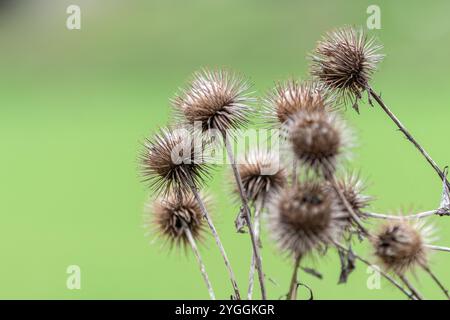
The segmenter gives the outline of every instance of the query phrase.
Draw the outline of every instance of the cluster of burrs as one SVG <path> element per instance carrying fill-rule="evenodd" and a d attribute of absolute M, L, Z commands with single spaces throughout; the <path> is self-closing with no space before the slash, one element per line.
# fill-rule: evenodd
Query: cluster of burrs
<path fill-rule="evenodd" d="M 448 298 L 448 292 L 429 267 L 429 254 L 431 250 L 449 251 L 447 248 L 430 244 L 431 227 L 424 222 L 424 218 L 434 215 L 449 215 L 450 200 L 445 170 L 441 170 L 370 86 L 371 79 L 383 57 L 379 50 L 383 47 L 359 29 L 345 27 L 329 33 L 320 41 L 311 56 L 310 78 L 306 81 L 291 80 L 279 83 L 262 99 L 252 98 L 248 79 L 227 70 L 205 70 L 195 73 L 189 84 L 171 100 L 175 115 L 171 125 L 162 129 L 146 141 L 141 157 L 142 174 L 152 191 L 151 203 L 146 218 L 146 226 L 166 240 L 170 246 L 191 248 L 197 259 L 211 298 L 215 300 L 215 294 L 197 245 L 202 242 L 207 232 L 211 232 L 222 256 L 233 288 L 232 300 L 242 298 L 232 267 L 210 214 L 210 198 L 202 190 L 209 179 L 215 163 L 211 159 L 211 149 L 219 147 L 224 149 L 233 174 L 233 191 L 239 200 L 240 212 L 234 222 L 239 232 L 248 231 L 252 249 L 247 297 L 253 299 L 254 278 L 256 272 L 262 299 L 267 299 L 266 278 L 261 259 L 261 225 L 263 221 L 280 252 L 293 261 L 293 273 L 286 299 L 297 299 L 299 269 L 317 275 L 317 271 L 302 266 L 305 256 L 323 257 L 329 248 L 336 248 L 341 259 L 340 283 L 345 283 L 357 260 L 371 266 L 409 298 L 415 300 L 423 297 L 407 278 L 407 274 L 420 267 L 429 274 Z M 368 212 L 369 205 L 373 198 L 364 194 L 365 184 L 358 174 L 346 171 L 349 161 L 349 154 L 355 139 L 343 116 L 344 106 L 350 104 L 359 113 L 358 104 L 366 93 L 371 106 L 373 98 L 426 159 L 438 174 L 443 185 L 443 199 L 438 209 L 422 213 L 405 215 L 387 215 Z M 276 132 L 279 148 L 252 149 L 237 157 L 233 145 L 238 131 L 244 129 L 255 119 Z M 354 252 L 352 248 L 354 242 L 368 241 L 372 247 L 372 256 L 380 267 Z M 385 221 L 375 230 L 369 230 L 373 218 Z"/>

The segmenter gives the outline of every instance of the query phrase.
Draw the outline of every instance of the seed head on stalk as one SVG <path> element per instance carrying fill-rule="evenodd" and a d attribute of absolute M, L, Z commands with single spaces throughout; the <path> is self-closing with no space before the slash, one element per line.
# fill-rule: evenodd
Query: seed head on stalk
<path fill-rule="evenodd" d="M 296 158 L 304 165 L 316 172 L 321 173 L 325 175 L 334 173 L 339 159 L 345 157 L 348 150 L 352 143 L 351 134 L 345 123 L 336 112 L 314 111 L 307 111 L 303 110 L 296 113 L 288 123 L 285 132 L 287 136 L 291 150 Z"/>
<path fill-rule="evenodd" d="M 250 104 L 255 100 L 249 96 L 250 83 L 242 76 L 237 74 L 223 69 L 213 70 L 204 69 L 195 73 L 192 80 L 185 89 L 181 89 L 179 94 L 172 100 L 172 104 L 179 118 L 182 118 L 184 122 L 191 124 L 200 123 L 203 131 L 214 129 L 224 133 L 229 130 L 238 129 L 247 125 L 249 121 L 249 117 L 253 110 Z"/>
<path fill-rule="evenodd" d="M 285 185 L 287 181 L 287 172 L 280 162 L 277 155 L 269 151 L 255 150 L 251 150 L 247 155 L 238 161 L 238 168 L 247 197 L 250 203 L 256 204 L 255 203 L 262 200 L 269 200 L 272 196 L 280 191 Z M 235 192 L 239 197 L 239 191 L 235 188 Z"/>
<path fill-rule="evenodd" d="M 210 165 L 206 156 L 207 152 L 205 149 L 206 145 L 201 136 L 185 129 L 179 128 L 176 129 L 166 128 L 161 130 L 150 139 L 145 142 L 143 151 L 140 157 L 141 166 L 141 170 L 144 181 L 148 182 L 151 189 L 158 194 L 161 193 L 166 195 L 170 192 L 183 193 L 189 192 L 191 178 L 196 187 L 199 187 L 209 175 Z"/>
<path fill-rule="evenodd" d="M 263 101 L 263 110 L 266 122 L 275 127 L 279 127 L 284 124 L 297 112 L 303 110 L 323 110 L 326 108 L 330 108 L 333 104 L 328 90 L 321 84 L 315 81 L 305 81 L 301 82 L 296 80 L 289 80 L 289 81 L 278 83 L 272 91 L 267 94 Z"/>
<path fill-rule="evenodd" d="M 328 245 L 338 241 L 343 232 L 348 215 L 337 202 L 335 197 L 329 193 L 321 182 L 317 181 L 306 181 L 293 186 L 286 187 L 270 203 L 268 213 L 269 211 L 268 225 L 273 238 L 281 250 L 293 256 L 303 256 L 315 250 L 321 250 Z"/>
<path fill-rule="evenodd" d="M 398 274 L 402 274 L 413 269 L 418 266 L 426 266 L 428 259 L 428 250 L 425 245 L 430 235 L 433 230 L 430 226 L 426 226 L 422 223 L 409 221 L 405 220 L 393 220 L 383 224 L 372 240 L 373 245 L 376 257 L 380 260 L 387 270 L 392 270 Z"/>
<path fill-rule="evenodd" d="M 357 29 L 350 27 L 344 27 L 327 33 L 318 43 L 316 48 L 311 57 L 312 62 L 310 72 L 313 77 L 335 92 L 339 100 L 345 103 L 351 101 L 356 111 L 358 111 L 357 101 L 362 97 L 362 92 L 366 90 L 371 79 L 379 64 L 385 55 L 378 53 L 382 49 L 382 45 L 376 43 L 375 38 L 369 38 L 362 29 Z"/>
<path fill-rule="evenodd" d="M 155 233 L 164 238 L 171 247 L 187 247 L 189 244 L 189 240 L 183 229 L 187 227 L 195 240 L 201 242 L 203 241 L 206 231 L 206 225 L 203 218 L 203 214 L 195 198 L 192 194 L 176 194 L 171 192 L 165 196 L 161 196 L 147 205 L 147 211 L 144 217 L 145 226 L 149 231 L 149 233 Z M 210 202 L 208 197 L 203 197 L 205 203 L 209 204 Z"/>

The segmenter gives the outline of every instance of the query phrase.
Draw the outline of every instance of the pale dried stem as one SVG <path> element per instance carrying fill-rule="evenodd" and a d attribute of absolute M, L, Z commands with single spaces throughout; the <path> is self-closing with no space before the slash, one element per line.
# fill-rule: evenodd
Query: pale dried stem
<path fill-rule="evenodd" d="M 231 283 L 232 284 L 235 296 L 235 299 L 240 300 L 240 295 L 236 279 L 230 263 L 217 231 L 209 214 L 205 206 L 203 201 L 200 196 L 196 187 L 193 182 L 192 177 L 189 176 L 189 184 L 192 191 L 198 203 L 204 217 L 208 224 L 210 228 L 217 245 L 222 256 L 226 267 L 228 271 Z"/>
<path fill-rule="evenodd" d="M 262 198 L 261 201 L 258 201 L 255 207 L 254 220 L 254 224 L 255 236 L 259 246 L 261 242 L 260 233 L 260 227 L 261 215 L 264 208 L 264 201 Z M 248 300 L 252 300 L 254 285 L 254 279 L 256 267 L 256 261 L 254 253 L 252 253 L 251 263 L 250 267 L 249 276 L 249 281 L 248 292 L 247 296 Z"/>
<path fill-rule="evenodd" d="M 425 247 L 426 247 L 433 250 L 437 251 L 450 252 L 450 248 L 442 246 L 432 245 L 426 244 Z"/>
<path fill-rule="evenodd" d="M 438 166 L 436 163 L 420 144 L 417 141 L 400 121 L 392 112 L 377 93 L 375 93 L 371 87 L 368 87 L 368 91 L 372 97 L 376 100 L 379 105 L 383 110 L 390 118 L 396 125 L 399 129 L 405 136 L 418 150 L 425 158 L 427 161 L 433 168 L 439 176 L 441 181 L 446 181 L 447 186 L 450 188 L 450 184 L 446 177 L 444 173 Z"/>
<path fill-rule="evenodd" d="M 255 235 L 251 219 L 250 211 L 247 199 L 242 182 L 239 171 L 237 168 L 235 160 L 233 151 L 226 135 L 226 133 L 222 133 L 224 143 L 226 147 L 228 156 L 236 182 L 239 192 L 242 203 L 242 207 L 244 211 L 244 217 L 248 227 L 250 235 L 253 252 L 255 256 L 256 264 L 256 268 L 258 272 L 258 277 L 260 285 L 261 295 L 263 300 L 267 299 L 266 295 L 266 291 L 264 281 L 264 275 L 262 267 L 262 262 L 259 247 Z"/>
<path fill-rule="evenodd" d="M 355 253 L 353 252 L 354 257 L 359 260 L 365 264 L 373 269 L 379 271 L 382 276 L 390 282 L 396 287 L 410 299 L 414 300 L 414 299 L 413 295 L 404 289 L 401 284 L 400 284 L 393 278 L 388 274 L 380 268 L 378 266 L 374 265 L 367 260 L 361 257 Z M 349 251 L 346 247 L 339 243 L 335 242 L 334 241 L 335 246 L 340 249 L 344 251 L 349 252 Z"/>
<path fill-rule="evenodd" d="M 183 220 L 184 231 L 193 251 L 195 255 L 200 268 L 201 273 L 209 293 L 211 300 L 216 300 L 215 295 L 204 264 L 200 253 L 198 249 L 194 238 L 189 228 Z"/>
<path fill-rule="evenodd" d="M 427 211 L 411 215 L 399 216 L 383 214 L 378 213 L 366 212 L 363 213 L 364 215 L 365 216 L 373 218 L 382 219 L 400 220 L 405 219 L 418 219 L 428 217 L 436 214 L 438 210 L 430 210 L 432 211 Z"/>
<path fill-rule="evenodd" d="M 409 281 L 406 277 L 405 275 L 398 273 L 397 275 L 408 288 L 414 295 L 418 300 L 423 300 L 423 297 L 415 288 Z"/>
<path fill-rule="evenodd" d="M 422 267 L 430 276 L 433 280 L 439 287 L 442 291 L 448 300 L 450 300 L 449 292 L 448 291 L 440 281 L 431 270 L 427 265 L 422 265 Z"/>
<path fill-rule="evenodd" d="M 298 278 L 298 270 L 300 265 L 301 257 L 303 257 L 299 254 L 297 254 L 295 258 L 293 272 L 291 280 L 290 285 L 288 296 L 288 300 L 297 300 Z"/>

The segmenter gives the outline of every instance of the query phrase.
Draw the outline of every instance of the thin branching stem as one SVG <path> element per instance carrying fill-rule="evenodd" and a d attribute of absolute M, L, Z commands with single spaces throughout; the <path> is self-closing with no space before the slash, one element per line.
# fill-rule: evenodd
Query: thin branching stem
<path fill-rule="evenodd" d="M 298 279 L 298 271 L 300 264 L 301 258 L 302 258 L 301 254 L 297 254 L 294 261 L 294 265 L 293 272 L 291 280 L 290 285 L 288 296 L 288 300 L 295 300 L 297 299 Z"/>
<path fill-rule="evenodd" d="M 415 288 L 409 281 L 405 275 L 399 273 L 397 274 L 400 279 L 413 294 L 418 300 L 423 300 L 423 297 Z"/>
<path fill-rule="evenodd" d="M 295 188 L 298 184 L 298 168 L 299 162 L 297 158 L 294 158 L 293 163 L 292 181 L 292 184 Z"/>
<path fill-rule="evenodd" d="M 439 176 L 441 181 L 446 181 L 447 186 L 450 188 L 450 184 L 446 177 L 444 173 L 432 158 L 411 134 L 406 128 L 387 106 L 382 99 L 380 95 L 379 95 L 370 87 L 368 87 L 368 91 L 370 94 L 377 102 L 382 109 L 390 118 L 396 125 L 399 129 L 405 136 L 418 150 L 425 158 L 427 161 L 433 168 Z"/>
<path fill-rule="evenodd" d="M 433 245 L 426 244 L 425 247 L 429 248 L 429 249 L 437 251 L 450 252 L 450 248 L 448 247 Z"/>
<path fill-rule="evenodd" d="M 255 256 L 256 264 L 256 268 L 258 272 L 258 277 L 260 285 L 261 295 L 263 300 L 267 300 L 264 279 L 264 275 L 262 267 L 262 262 L 259 247 L 256 239 L 254 230 L 251 219 L 250 211 L 246 195 L 244 189 L 239 171 L 237 168 L 235 159 L 233 151 L 231 145 L 228 140 L 227 136 L 225 132 L 223 132 L 223 140 L 226 147 L 228 156 L 239 192 L 242 203 L 242 208 L 244 212 L 244 217 L 249 230 L 253 251 Z"/>
<path fill-rule="evenodd" d="M 235 296 L 235 299 L 239 300 L 241 299 L 239 290 L 235 276 L 225 250 L 223 246 L 217 231 L 209 214 L 205 206 L 203 201 L 200 196 L 196 187 L 193 182 L 192 178 L 189 175 L 189 184 L 192 191 L 198 203 L 203 215 L 205 218 L 210 228 L 217 245 L 222 256 L 224 260 L 224 262 L 229 274 L 230 280 L 232 284 Z"/>
<path fill-rule="evenodd" d="M 264 200 L 263 198 L 259 201 L 257 201 L 257 203 L 255 207 L 254 220 L 254 224 L 255 236 L 257 240 L 259 246 L 261 247 L 260 229 L 261 215 L 264 208 Z M 256 261 L 254 251 L 252 254 L 250 269 L 249 274 L 249 281 L 248 292 L 247 296 L 248 300 L 252 300 L 254 285 L 254 279 L 256 267 Z"/>
<path fill-rule="evenodd" d="M 424 270 L 428 273 L 433 280 L 439 287 L 442 291 L 448 300 L 450 300 L 449 292 L 448 291 L 440 281 L 437 277 L 431 270 L 427 265 L 421 265 Z"/>
<path fill-rule="evenodd" d="M 407 215 L 401 216 L 402 215 L 395 216 L 397 215 L 390 215 L 377 213 L 367 212 L 363 212 L 364 216 L 372 218 L 383 219 L 399 220 L 406 219 L 418 219 L 428 217 L 436 214 L 438 210 L 430 210 L 432 211 L 427 211 L 411 215 Z"/>
<path fill-rule="evenodd" d="M 209 293 L 211 300 L 216 300 L 215 295 L 207 272 L 200 253 L 198 249 L 194 238 L 189 228 L 185 222 L 183 220 L 184 231 L 193 251 L 199 265 L 201 273 Z"/>
<path fill-rule="evenodd" d="M 378 271 L 385 278 L 390 282 L 396 287 L 410 299 L 414 300 L 414 296 L 403 288 L 403 286 L 397 282 L 397 281 L 384 271 L 380 268 L 378 266 L 374 265 L 367 260 L 361 257 L 355 253 L 353 253 L 356 259 L 360 260 L 362 262 L 373 269 Z M 335 242 L 335 246 L 340 249 L 346 252 L 349 252 L 349 249 L 348 249 L 343 245 L 339 243 Z"/>

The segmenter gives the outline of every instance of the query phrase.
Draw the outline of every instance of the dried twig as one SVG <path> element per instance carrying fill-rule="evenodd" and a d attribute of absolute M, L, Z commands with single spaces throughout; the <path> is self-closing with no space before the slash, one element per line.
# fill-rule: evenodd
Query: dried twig
<path fill-rule="evenodd" d="M 445 295 L 448 300 L 450 300 L 449 292 L 448 291 L 436 276 L 431 270 L 428 266 L 424 265 L 422 265 L 422 268 L 430 275 L 433 280 L 439 287 Z"/>
<path fill-rule="evenodd" d="M 265 300 L 267 299 L 264 281 L 264 274 L 262 268 L 262 262 L 259 247 L 255 235 L 254 229 L 251 220 L 250 211 L 240 175 L 239 171 L 236 165 L 234 154 L 225 132 L 222 133 L 223 141 L 226 147 L 228 156 L 236 182 L 242 203 L 244 217 L 246 221 L 249 231 L 254 254 L 256 262 L 256 268 L 258 272 L 258 277 L 261 291 L 262 299 Z"/>
<path fill-rule="evenodd" d="M 450 189 L 450 184 L 446 178 L 444 173 L 435 162 L 431 157 L 425 150 L 417 141 L 400 121 L 392 112 L 384 102 L 380 96 L 370 87 L 368 87 L 368 91 L 372 97 L 376 100 L 379 105 L 383 110 L 390 118 L 396 125 L 399 129 L 405 136 L 418 150 L 425 158 L 427 161 L 433 168 L 439 176 L 441 181 L 445 180 L 447 185 Z"/>
<path fill-rule="evenodd" d="M 204 264 L 194 238 L 189 228 L 186 223 L 182 221 L 184 229 L 184 233 L 185 233 L 188 240 L 195 255 L 200 268 L 201 273 L 208 290 L 211 300 L 216 300 L 215 295 Z"/>
<path fill-rule="evenodd" d="M 433 245 L 425 244 L 425 248 L 426 247 L 433 250 L 437 251 L 450 252 L 450 248 L 448 247 Z"/>
<path fill-rule="evenodd" d="M 301 255 L 297 255 L 295 259 L 293 273 L 291 280 L 289 292 L 287 298 L 288 296 L 288 300 L 295 300 L 297 299 L 298 279 L 298 271 L 300 264 L 301 259 Z"/>
<path fill-rule="evenodd" d="M 378 271 L 385 278 L 395 286 L 410 299 L 414 300 L 414 298 L 412 294 L 407 291 L 394 279 L 380 268 L 377 266 L 372 264 L 368 261 L 365 259 L 354 253 L 353 252 L 354 257 L 364 263 L 368 266 Z M 347 252 L 349 251 L 346 247 L 339 243 L 335 242 L 335 246 L 340 249 Z"/>
<path fill-rule="evenodd" d="M 262 200 L 256 205 L 255 209 L 254 220 L 254 224 L 255 236 L 257 240 L 259 247 L 261 242 L 260 237 L 260 227 L 261 215 L 264 208 L 264 201 Z M 256 254 L 252 253 L 251 263 L 250 267 L 249 276 L 249 281 L 248 292 L 247 296 L 248 300 L 252 300 L 254 285 L 254 278 L 256 267 L 256 262 L 255 255 Z"/>
<path fill-rule="evenodd" d="M 418 219 L 428 217 L 437 214 L 437 210 L 430 210 L 432 211 L 427 211 L 411 215 L 407 215 L 403 216 L 399 215 L 398 216 L 394 215 L 380 214 L 381 213 L 364 212 L 363 214 L 364 216 L 373 218 L 382 219 L 402 220 L 403 219 Z"/>
<path fill-rule="evenodd" d="M 414 287 L 404 275 L 399 273 L 397 275 L 408 288 L 418 300 L 423 300 L 423 298 L 422 296 Z"/>
<path fill-rule="evenodd" d="M 189 175 L 189 183 L 192 191 L 196 199 L 205 218 L 212 232 L 214 238 L 221 254 L 224 260 L 224 262 L 229 274 L 230 280 L 232 284 L 236 300 L 240 300 L 240 295 L 236 279 L 229 260 L 226 253 L 212 220 L 193 182 Z"/>

